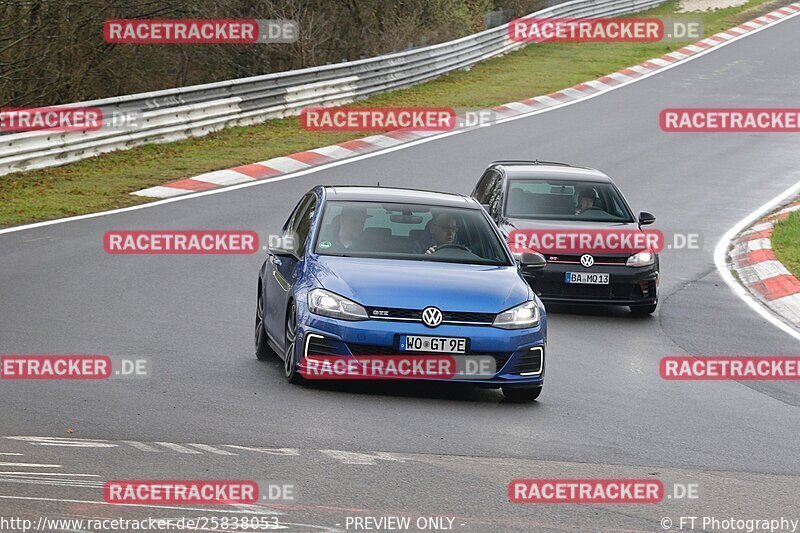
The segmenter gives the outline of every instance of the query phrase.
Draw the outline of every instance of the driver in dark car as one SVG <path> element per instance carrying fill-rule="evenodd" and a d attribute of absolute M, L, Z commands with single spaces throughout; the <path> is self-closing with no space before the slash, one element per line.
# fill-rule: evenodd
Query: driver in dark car
<path fill-rule="evenodd" d="M 578 203 L 575 215 L 580 214 L 587 210 L 596 209 L 600 209 L 594 206 L 595 194 L 594 190 L 590 189 L 584 189 L 580 191 L 578 198 Z"/>

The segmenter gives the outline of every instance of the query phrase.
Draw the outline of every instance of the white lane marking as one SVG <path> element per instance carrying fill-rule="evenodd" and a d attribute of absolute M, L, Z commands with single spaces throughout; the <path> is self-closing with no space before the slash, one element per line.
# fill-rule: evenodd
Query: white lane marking
<path fill-rule="evenodd" d="M 235 445 L 222 445 L 222 446 L 233 449 L 263 453 L 274 455 L 287 456 L 300 456 L 300 450 L 295 448 L 273 448 L 255 447 Z"/>
<path fill-rule="evenodd" d="M 800 181 L 793 186 L 755 210 L 732 227 L 718 242 L 714 254 L 714 259 L 718 272 L 734 293 L 742 299 L 752 309 L 769 322 L 795 339 L 800 340 L 800 333 L 777 317 L 752 296 L 747 289 L 736 280 L 729 269 L 726 260 L 726 254 L 731 241 L 744 229 L 800 190 Z M 765 26 L 755 32 L 770 26 Z"/>
<path fill-rule="evenodd" d="M 14 474 L 29 476 L 46 476 L 69 477 L 100 477 L 99 475 L 89 474 L 66 473 L 54 472 L 30 472 L 8 471 L 0 471 L 0 475 L 16 475 Z"/>
<path fill-rule="evenodd" d="M 188 195 L 175 197 L 128 207 L 17 226 L 0 230 L 0 234 L 11 233 L 58 224 L 145 209 L 180 201 L 229 192 L 248 187 L 263 185 L 304 176 L 339 166 L 350 164 L 389 153 L 414 147 L 418 145 L 475 130 L 469 130 L 454 130 L 379 150 L 339 161 L 335 161 L 288 174 L 212 190 L 198 192 Z M 588 94 L 580 99 L 564 102 L 516 116 L 503 118 L 493 122 L 490 126 L 523 119 L 595 98 L 662 73 L 714 52 L 741 39 L 754 35 L 800 15 L 799 10 L 784 18 L 737 36 L 725 36 L 727 40 L 678 62 L 666 65 L 659 69 L 593 94 Z M 547 96 L 529 99 L 540 101 Z M 267 161 L 255 163 L 270 166 Z"/>
<path fill-rule="evenodd" d="M 206 444 L 187 443 L 187 446 L 191 446 L 210 453 L 220 455 L 231 456 L 235 456 L 239 454 L 237 454 L 218 449 Z"/>
<path fill-rule="evenodd" d="M 13 477 L 0 477 L 0 483 L 30 484 L 35 485 L 40 485 L 57 486 L 78 488 L 82 487 L 91 488 L 99 488 L 104 485 L 102 482 L 86 480 L 74 479 L 75 480 L 44 478 L 28 478 L 11 476 Z"/>
<path fill-rule="evenodd" d="M 236 510 L 212 508 L 213 507 L 202 508 L 186 507 L 163 505 L 140 504 L 124 503 L 111 503 L 100 501 L 65 499 L 4 495 L 0 495 L 0 499 L 12 499 L 32 501 L 40 501 L 70 503 L 78 503 L 119 506 L 134 507 L 142 507 L 160 509 L 168 509 L 186 511 L 198 511 L 208 513 L 253 514 L 251 511 L 247 512 Z M 283 511 L 265 509 L 263 514 L 276 515 L 286 515 Z"/>
<path fill-rule="evenodd" d="M 120 441 L 131 446 L 141 451 L 162 453 L 164 451 L 143 443 L 135 441 Z"/>
<path fill-rule="evenodd" d="M 6 452 L 0 452 L 0 455 L 7 456 L 22 456 L 25 454 L 20 453 Z"/>
<path fill-rule="evenodd" d="M 155 444 L 160 445 L 177 452 L 187 454 L 203 454 L 201 452 L 187 448 L 178 444 L 166 442 L 156 442 Z"/>
<path fill-rule="evenodd" d="M 4 438 L 27 442 L 33 445 L 50 446 L 82 447 L 97 448 L 111 448 L 119 446 L 104 440 L 82 439 L 76 438 L 54 437 L 18 436 L 7 436 Z"/>
<path fill-rule="evenodd" d="M 21 467 L 42 468 L 61 468 L 62 465 L 49 464 L 27 463 L 0 462 L 0 466 L 11 467 Z"/>
<path fill-rule="evenodd" d="M 318 450 L 322 453 L 345 464 L 370 465 L 376 465 L 378 460 L 399 462 L 404 463 L 405 459 L 393 453 L 385 452 L 362 453 L 338 450 Z"/>

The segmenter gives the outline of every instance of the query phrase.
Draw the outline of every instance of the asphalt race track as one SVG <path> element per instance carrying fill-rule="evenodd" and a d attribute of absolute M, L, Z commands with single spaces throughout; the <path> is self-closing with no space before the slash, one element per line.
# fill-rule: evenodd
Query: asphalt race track
<path fill-rule="evenodd" d="M 100 487 L 108 479 L 257 479 L 294 484 L 296 501 L 223 509 L 239 513 L 275 513 L 290 531 L 345 530 L 347 516 L 455 517 L 453 531 L 662 531 L 661 517 L 696 516 L 800 519 L 800 385 L 795 382 L 673 382 L 661 380 L 657 365 L 664 355 L 799 355 L 799 343 L 755 314 L 727 287 L 714 266 L 713 249 L 724 233 L 749 213 L 800 180 L 800 138 L 787 134 L 697 134 L 660 132 L 657 116 L 664 107 L 800 107 L 800 17 L 795 17 L 680 66 L 603 95 L 556 110 L 423 143 L 281 181 L 136 210 L 0 235 L 0 353 L 81 353 L 153 357 L 153 376 L 141 380 L 1 382 L 0 392 L 0 516 L 53 517 L 177 517 L 212 512 L 105 505 Z M 469 193 L 488 162 L 502 158 L 555 160 L 599 168 L 613 177 L 635 209 L 653 212 L 663 233 L 699 233 L 704 244 L 700 250 L 664 250 L 660 306 L 653 318 L 632 318 L 626 309 L 600 308 L 580 311 L 550 307 L 547 382 L 540 400 L 532 405 L 505 404 L 499 391 L 463 391 L 447 387 L 344 385 L 307 388 L 286 384 L 279 361 L 258 362 L 253 355 L 252 331 L 258 269 L 265 256 L 110 256 L 103 251 L 103 234 L 111 229 L 253 229 L 263 236 L 277 231 L 300 196 L 315 184 L 380 184 Z M 656 505 L 523 505 L 508 503 L 507 483 L 517 477 L 654 478 L 670 483 L 698 483 L 701 498 L 690 501 L 667 499 Z M 15 436 L 92 439 L 79 447 Z"/>

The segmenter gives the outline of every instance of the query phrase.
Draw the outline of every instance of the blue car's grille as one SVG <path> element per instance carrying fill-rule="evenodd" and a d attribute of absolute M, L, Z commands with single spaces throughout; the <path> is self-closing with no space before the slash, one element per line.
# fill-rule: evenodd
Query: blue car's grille
<path fill-rule="evenodd" d="M 443 323 L 463 323 L 479 325 L 484 325 L 491 324 L 494 320 L 496 315 L 492 313 L 460 312 L 443 311 Z M 421 321 L 421 310 L 393 308 L 367 308 L 367 313 L 371 318 L 380 319 L 393 319 L 415 321 Z"/>

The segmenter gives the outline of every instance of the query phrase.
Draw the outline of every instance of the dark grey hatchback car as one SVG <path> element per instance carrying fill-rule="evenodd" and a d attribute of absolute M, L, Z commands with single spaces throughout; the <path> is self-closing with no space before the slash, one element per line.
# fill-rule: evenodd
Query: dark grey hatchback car
<path fill-rule="evenodd" d="M 494 161 L 485 171 L 472 194 L 485 208 L 507 238 L 515 231 L 623 231 L 631 233 L 643 233 L 642 226 L 652 224 L 656 217 L 644 211 L 636 217 L 621 193 L 611 179 L 600 171 L 558 163 L 531 161 Z M 545 268 L 524 277 L 544 302 L 558 303 L 629 306 L 632 313 L 642 315 L 653 314 L 658 304 L 659 258 L 655 250 L 633 253 L 616 253 L 605 250 L 582 249 L 578 252 L 556 252 L 542 250 L 547 261 Z"/>

